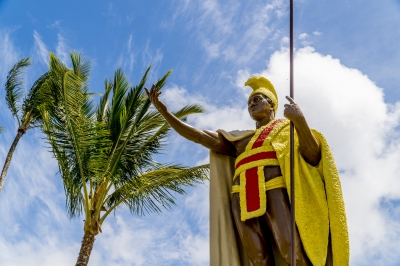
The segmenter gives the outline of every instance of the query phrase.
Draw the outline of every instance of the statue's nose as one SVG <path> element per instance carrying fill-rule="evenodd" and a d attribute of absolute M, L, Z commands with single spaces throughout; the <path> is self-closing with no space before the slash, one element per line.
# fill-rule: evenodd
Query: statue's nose
<path fill-rule="evenodd" d="M 250 107 L 254 106 L 255 104 L 255 102 L 254 101 L 250 101 L 248 105 Z"/>

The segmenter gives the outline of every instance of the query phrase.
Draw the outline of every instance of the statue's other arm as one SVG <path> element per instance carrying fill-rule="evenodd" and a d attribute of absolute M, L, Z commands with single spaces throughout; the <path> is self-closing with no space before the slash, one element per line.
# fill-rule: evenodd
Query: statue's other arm
<path fill-rule="evenodd" d="M 150 100 L 160 113 L 177 133 L 189 140 L 200 144 L 205 147 L 217 153 L 230 156 L 236 156 L 235 147 L 221 135 L 215 132 L 206 130 L 200 130 L 195 128 L 190 125 L 185 123 L 179 119 L 170 112 L 168 110 L 164 103 L 159 100 L 159 96 L 161 93 L 156 88 L 154 84 L 149 91 L 146 87 L 145 90 Z"/>
<path fill-rule="evenodd" d="M 286 97 L 290 104 L 284 104 L 284 116 L 290 120 L 295 126 L 299 141 L 299 145 L 300 151 L 302 155 L 307 162 L 312 165 L 317 165 L 321 158 L 321 150 L 320 145 L 318 141 L 312 133 L 302 112 L 298 105 L 294 101 L 293 99 L 288 96 Z"/>

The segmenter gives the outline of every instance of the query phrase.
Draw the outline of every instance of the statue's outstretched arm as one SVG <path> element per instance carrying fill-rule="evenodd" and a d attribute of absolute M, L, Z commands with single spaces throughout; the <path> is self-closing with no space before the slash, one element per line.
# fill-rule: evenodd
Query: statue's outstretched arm
<path fill-rule="evenodd" d="M 154 84 L 149 91 L 146 87 L 145 90 L 150 100 L 160 113 L 167 121 L 176 132 L 185 138 L 191 141 L 198 143 L 211 150 L 218 153 L 230 156 L 235 156 L 235 150 L 233 145 L 224 138 L 218 134 L 218 133 L 206 130 L 200 130 L 195 128 L 190 125 L 185 123 L 179 119 L 170 112 L 168 110 L 164 103 L 159 100 L 159 95 L 162 93 L 156 89 Z"/>
<path fill-rule="evenodd" d="M 299 143 L 300 151 L 302 155 L 307 162 L 312 165 L 317 165 L 321 158 L 321 150 L 320 145 L 318 141 L 312 133 L 302 112 L 300 108 L 294 101 L 291 97 L 287 96 L 286 97 L 290 104 L 284 104 L 284 116 L 288 119 L 293 122 L 299 139 Z"/>

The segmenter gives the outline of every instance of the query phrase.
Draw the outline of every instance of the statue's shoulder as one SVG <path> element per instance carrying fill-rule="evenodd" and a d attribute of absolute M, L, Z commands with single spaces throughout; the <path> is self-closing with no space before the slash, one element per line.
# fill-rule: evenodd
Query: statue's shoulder
<path fill-rule="evenodd" d="M 254 135 L 255 131 L 256 130 L 236 130 L 227 132 L 227 131 L 220 129 L 216 131 L 225 137 L 228 141 L 232 142 L 241 140 L 250 136 Z"/>

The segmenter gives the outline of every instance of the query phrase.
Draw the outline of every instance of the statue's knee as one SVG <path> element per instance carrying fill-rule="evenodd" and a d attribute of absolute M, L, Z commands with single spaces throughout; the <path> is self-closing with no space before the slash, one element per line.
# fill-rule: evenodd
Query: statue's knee
<path fill-rule="evenodd" d="M 269 265 L 265 263 L 267 263 L 266 260 L 259 259 L 255 259 L 257 260 L 252 261 L 253 266 L 262 266 Z"/>
<path fill-rule="evenodd" d="M 254 258 L 249 259 L 252 261 L 253 266 L 271 266 L 275 265 L 273 257 L 270 257 L 272 256 L 267 254 L 261 255 L 263 254 L 257 254 L 259 255 Z"/>
<path fill-rule="evenodd" d="M 291 265 L 291 246 L 289 245 L 282 245 L 280 251 L 280 253 L 282 257 L 288 265 Z"/>
<path fill-rule="evenodd" d="M 305 266 L 310 265 L 308 261 L 303 255 L 303 254 L 296 252 L 295 255 L 296 265 L 299 266 Z M 282 258 L 284 259 L 288 266 L 290 266 L 292 262 L 291 250 L 289 246 L 289 249 L 283 254 L 281 254 Z"/>

